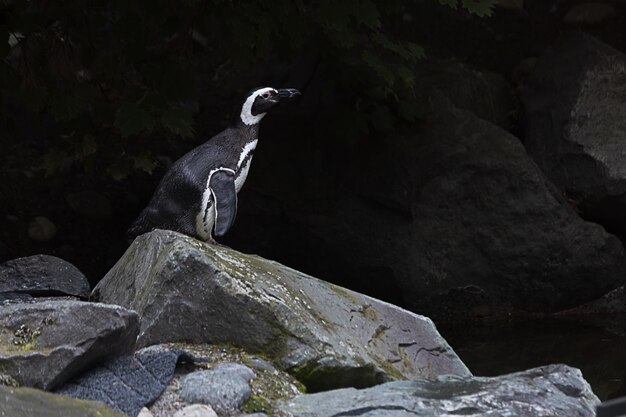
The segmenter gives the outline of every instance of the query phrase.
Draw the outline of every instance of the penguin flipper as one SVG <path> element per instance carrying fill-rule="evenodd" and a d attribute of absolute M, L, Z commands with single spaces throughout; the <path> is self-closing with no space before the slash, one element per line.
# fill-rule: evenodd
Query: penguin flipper
<path fill-rule="evenodd" d="M 209 184 L 212 192 L 215 206 L 215 219 L 214 232 L 215 236 L 223 236 L 232 226 L 236 217 L 237 205 L 237 196 L 234 179 L 234 171 L 230 169 L 220 169 L 212 174 Z"/>

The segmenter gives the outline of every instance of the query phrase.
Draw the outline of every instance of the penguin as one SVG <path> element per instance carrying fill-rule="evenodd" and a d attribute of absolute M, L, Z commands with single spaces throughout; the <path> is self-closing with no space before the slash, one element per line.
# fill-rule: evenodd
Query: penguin
<path fill-rule="evenodd" d="M 263 87 L 252 90 L 245 99 L 238 117 L 233 124 L 201 145 L 193 149 L 172 164 L 161 180 L 149 203 L 128 230 L 128 236 L 132 238 L 155 229 L 163 229 L 176 231 L 206 242 L 215 243 L 214 236 L 220 237 L 227 233 L 234 223 L 237 209 L 237 195 L 245 183 L 258 140 L 259 124 L 268 111 L 283 101 L 300 95 L 299 91 L 291 88 L 281 89 Z"/>

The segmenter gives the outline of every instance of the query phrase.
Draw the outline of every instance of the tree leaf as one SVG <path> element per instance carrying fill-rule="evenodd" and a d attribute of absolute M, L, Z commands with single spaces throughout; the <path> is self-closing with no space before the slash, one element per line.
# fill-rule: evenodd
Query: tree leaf
<path fill-rule="evenodd" d="M 359 7 L 355 9 L 355 16 L 358 23 L 363 24 L 368 27 L 372 29 L 376 29 L 380 27 L 380 14 L 375 4 L 370 0 L 363 0 L 359 6 Z"/>
<path fill-rule="evenodd" d="M 68 121 L 74 119 L 81 113 L 85 111 L 91 98 L 90 89 L 88 85 L 81 83 L 70 83 L 54 89 L 50 96 L 50 109 L 57 121 Z"/>
<path fill-rule="evenodd" d="M 412 88 L 414 85 L 414 73 L 408 67 L 403 65 L 400 65 L 395 68 L 397 75 L 407 88 Z"/>
<path fill-rule="evenodd" d="M 132 171 L 133 167 L 133 162 L 129 158 L 125 157 L 119 157 L 116 161 L 109 165 L 106 171 L 115 181 L 121 181 L 127 178 Z"/>
<path fill-rule="evenodd" d="M 47 176 L 59 171 L 63 169 L 72 159 L 66 151 L 55 148 L 52 148 L 44 155 L 43 160 L 43 167 L 42 167 L 45 171 Z"/>
<path fill-rule="evenodd" d="M 133 158 L 133 168 L 143 171 L 149 174 L 152 174 L 154 170 L 158 165 L 158 163 L 153 156 L 147 153 L 143 153 Z"/>
<path fill-rule="evenodd" d="M 458 0 L 438 0 L 441 5 L 445 5 L 450 7 L 456 10 L 458 7 Z"/>
<path fill-rule="evenodd" d="M 161 122 L 164 127 L 174 134 L 186 138 L 193 137 L 195 133 L 193 126 L 194 124 L 193 115 L 191 111 L 179 105 L 171 107 L 162 113 Z"/>
<path fill-rule="evenodd" d="M 425 53 L 424 48 L 412 42 L 407 42 L 406 45 L 407 48 L 410 52 L 413 57 L 417 59 L 421 59 L 425 58 Z"/>
<path fill-rule="evenodd" d="M 365 51 L 362 55 L 363 61 L 383 80 L 384 80 L 387 85 L 392 86 L 394 83 L 394 77 L 393 73 L 389 70 L 380 58 L 371 51 Z"/>
<path fill-rule="evenodd" d="M 392 123 L 394 119 L 392 114 L 389 108 L 385 105 L 381 105 L 376 107 L 376 108 L 372 114 L 372 124 L 375 130 L 382 133 L 390 131 L 392 128 Z"/>
<path fill-rule="evenodd" d="M 400 116 L 405 120 L 410 122 L 414 122 L 418 120 L 421 114 L 418 106 L 414 100 L 403 100 L 398 103 L 398 112 Z"/>
<path fill-rule="evenodd" d="M 88 134 L 84 136 L 82 141 L 76 145 L 75 152 L 76 157 L 81 160 L 90 155 L 95 154 L 98 148 L 96 137 L 92 135 Z"/>
<path fill-rule="evenodd" d="M 45 106 L 48 98 L 48 89 L 44 86 L 32 86 L 28 87 L 22 87 L 18 92 L 18 96 L 21 102 L 27 106 L 30 110 L 34 112 L 38 112 L 42 110 Z"/>
<path fill-rule="evenodd" d="M 114 126 L 120 130 L 122 137 L 126 137 L 144 132 L 145 131 L 151 131 L 155 124 L 155 120 L 148 110 L 135 103 L 127 103 L 120 106 L 117 111 L 115 117 Z"/>
<path fill-rule="evenodd" d="M 462 6 L 471 13 L 475 14 L 480 17 L 491 16 L 492 12 L 497 0 L 462 0 Z"/>

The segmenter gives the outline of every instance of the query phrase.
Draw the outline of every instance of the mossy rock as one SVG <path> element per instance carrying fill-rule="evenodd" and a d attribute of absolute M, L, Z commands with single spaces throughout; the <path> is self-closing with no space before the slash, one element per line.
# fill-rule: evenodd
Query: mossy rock
<path fill-rule="evenodd" d="M 108 417 L 127 417 L 126 415 L 118 411 L 113 410 L 103 403 L 92 401 L 86 401 L 52 394 L 39 390 L 28 388 L 23 388 L 7 387 L 0 385 L 0 415 L 4 416 L 19 417 Z"/>
<path fill-rule="evenodd" d="M 273 416 L 276 404 L 280 401 L 287 401 L 304 392 L 306 388 L 291 375 L 276 368 L 269 358 L 256 354 L 252 354 L 242 349 L 229 344 L 219 345 L 176 343 L 162 345 L 170 349 L 184 352 L 183 361 L 179 362 L 174 378 L 164 392 L 150 407 L 154 415 L 172 414 L 186 404 L 179 392 L 181 381 L 188 373 L 214 368 L 225 363 L 237 363 L 245 366 L 253 370 L 255 376 L 249 382 L 252 393 L 251 397 L 244 403 L 241 411 L 247 413 L 261 412 Z"/>
<path fill-rule="evenodd" d="M 144 346 L 169 342 L 184 342 L 218 344 L 229 343 L 269 358 L 278 368 L 294 375 L 310 390 L 320 390 L 351 386 L 369 386 L 390 380 L 421 376 L 425 367 L 431 367 L 434 374 L 471 375 L 467 368 L 437 331 L 431 320 L 367 296 L 326 282 L 261 257 L 241 253 L 227 247 L 208 244 L 172 231 L 156 230 L 137 238 L 118 262 L 94 290 L 94 296 L 104 302 L 120 305 L 138 312 L 142 320 L 138 344 Z"/>
<path fill-rule="evenodd" d="M 0 306 L 0 373 L 9 376 L 20 385 L 47 390 L 51 390 L 95 364 L 113 356 L 127 354 L 133 350 L 138 332 L 138 316 L 133 312 L 116 306 L 68 300 L 48 300 L 38 302 L 6 305 Z"/>

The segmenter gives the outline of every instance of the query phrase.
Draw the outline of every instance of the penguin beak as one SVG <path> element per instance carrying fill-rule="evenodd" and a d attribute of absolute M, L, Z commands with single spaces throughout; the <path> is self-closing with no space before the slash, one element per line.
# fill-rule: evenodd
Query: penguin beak
<path fill-rule="evenodd" d="M 296 97 L 301 95 L 301 93 L 296 89 L 289 88 L 285 89 L 278 89 L 277 92 L 277 96 L 281 99 L 288 99 Z"/>

